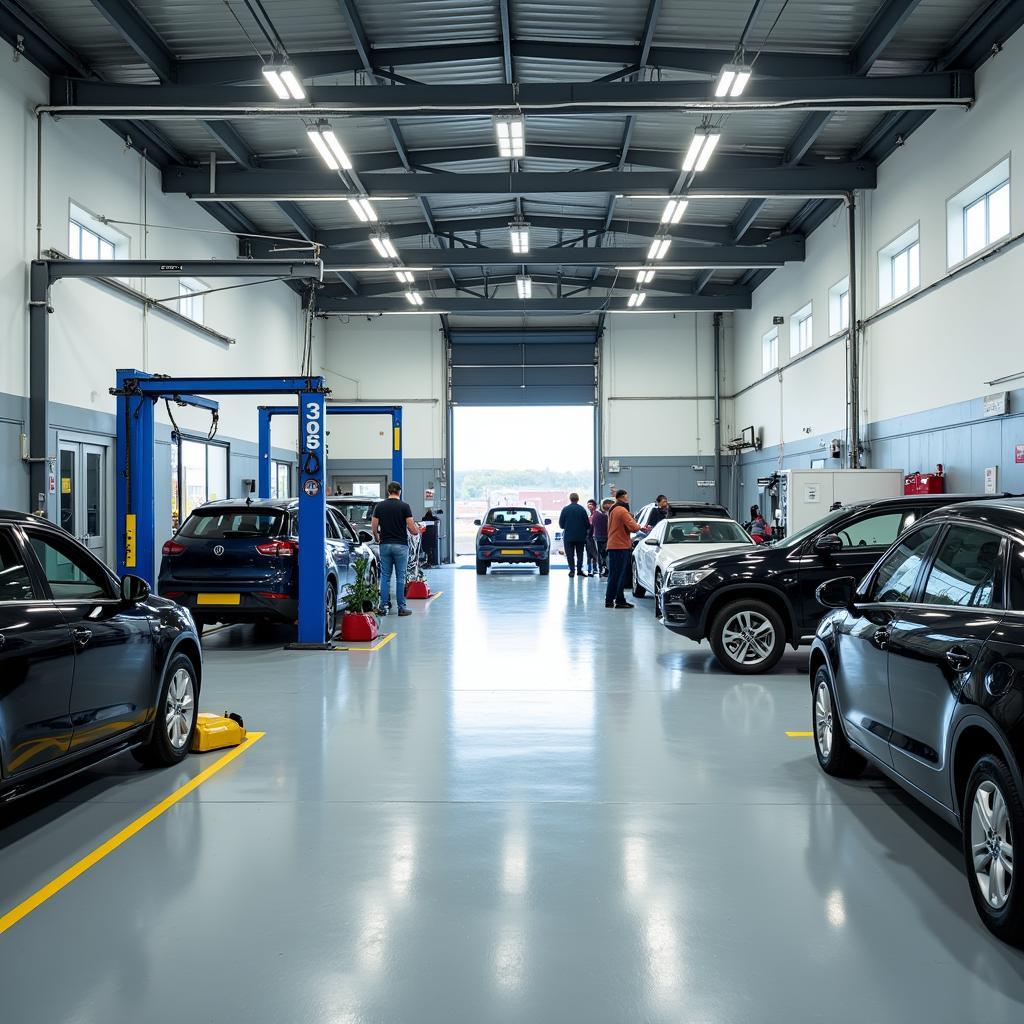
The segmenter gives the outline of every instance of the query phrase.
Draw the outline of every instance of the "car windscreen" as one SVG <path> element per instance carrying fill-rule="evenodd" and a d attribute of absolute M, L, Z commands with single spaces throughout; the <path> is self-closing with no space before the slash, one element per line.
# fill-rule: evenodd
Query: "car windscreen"
<path fill-rule="evenodd" d="M 490 510 L 487 516 L 486 523 L 490 525 L 509 525 L 536 524 L 540 521 L 536 510 L 532 508 L 512 507 L 496 508 Z"/>
<path fill-rule="evenodd" d="M 676 522 L 670 520 L 665 527 L 664 544 L 696 544 L 749 543 L 751 539 L 739 525 L 733 521 L 722 519 L 696 519 Z"/>
<path fill-rule="evenodd" d="M 848 516 L 851 512 L 851 508 L 843 508 L 832 512 L 799 531 L 786 538 L 774 546 L 780 548 L 792 548 L 801 544 L 811 535 Z"/>
<path fill-rule="evenodd" d="M 198 510 L 192 512 L 180 529 L 178 536 L 199 539 L 234 539 L 250 537 L 271 537 L 279 535 L 284 512 L 274 509 L 256 509 L 241 507 L 232 509 Z"/>
<path fill-rule="evenodd" d="M 344 501 L 344 502 L 332 503 L 337 510 L 342 513 L 353 526 L 369 526 L 378 501 L 369 501 L 365 503 Z"/>

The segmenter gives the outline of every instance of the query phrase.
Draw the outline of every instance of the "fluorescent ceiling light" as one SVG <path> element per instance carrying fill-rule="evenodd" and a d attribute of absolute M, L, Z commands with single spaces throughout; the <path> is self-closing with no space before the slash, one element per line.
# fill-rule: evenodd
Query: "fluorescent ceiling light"
<path fill-rule="evenodd" d="M 292 66 L 285 64 L 279 65 L 265 65 L 261 72 L 278 98 L 284 100 L 301 100 L 306 98 L 306 93 Z"/>
<path fill-rule="evenodd" d="M 376 222 L 378 218 L 377 214 L 370 202 L 368 198 L 364 197 L 358 198 L 349 198 L 347 201 L 359 220 L 363 222 Z"/>
<path fill-rule="evenodd" d="M 529 224 L 522 222 L 513 222 L 509 224 L 510 234 L 511 250 L 513 254 L 525 254 L 529 252 Z"/>
<path fill-rule="evenodd" d="M 644 268 L 637 271 L 637 285 L 647 284 L 653 281 L 655 274 L 655 270 L 648 268 Z"/>
<path fill-rule="evenodd" d="M 420 293 L 415 290 L 410 290 L 405 293 L 407 301 L 414 306 L 423 306 L 423 299 Z"/>
<path fill-rule="evenodd" d="M 353 165 L 348 155 L 340 143 L 335 133 L 326 122 L 320 122 L 315 126 L 307 130 L 307 134 L 329 169 L 334 170 L 342 169 L 349 170 Z"/>
<path fill-rule="evenodd" d="M 702 127 L 696 129 L 682 164 L 682 168 L 684 172 L 704 170 L 710 158 L 720 139 L 720 132 L 716 129 Z"/>
<path fill-rule="evenodd" d="M 628 307 L 633 308 L 641 306 L 645 300 L 646 294 L 638 289 L 631 294 L 628 299 Z"/>
<path fill-rule="evenodd" d="M 670 199 L 667 203 L 661 217 L 661 223 L 677 224 L 680 221 L 688 205 L 688 200 L 682 199 Z"/>
<path fill-rule="evenodd" d="M 414 283 L 414 275 L 410 271 L 403 269 L 395 270 L 395 275 L 399 282 L 410 284 Z"/>
<path fill-rule="evenodd" d="M 374 234 L 370 236 L 370 241 L 380 256 L 386 259 L 397 259 L 398 255 L 394 245 L 387 234 Z"/>
<path fill-rule="evenodd" d="M 730 97 L 734 98 L 741 95 L 750 79 L 753 70 L 747 65 L 726 64 L 721 70 L 716 84 L 715 95 L 719 98 Z"/>
<path fill-rule="evenodd" d="M 496 115 L 494 119 L 494 123 L 499 153 L 502 158 L 511 159 L 522 158 L 525 154 L 525 121 L 522 115 L 508 116 Z"/>
<path fill-rule="evenodd" d="M 532 281 L 530 276 L 526 275 L 516 275 L 516 286 L 519 299 L 530 299 L 532 296 Z"/>
<path fill-rule="evenodd" d="M 408 266 L 401 268 L 396 268 L 385 266 L 369 266 L 363 265 L 357 266 L 333 265 L 325 268 L 325 272 L 389 273 L 396 272 L 401 269 L 407 272 L 428 272 L 436 269 L 429 266 Z"/>
<path fill-rule="evenodd" d="M 671 243 L 671 239 L 667 237 L 658 237 L 653 240 L 648 252 L 647 258 L 659 260 L 663 258 L 667 252 Z"/>

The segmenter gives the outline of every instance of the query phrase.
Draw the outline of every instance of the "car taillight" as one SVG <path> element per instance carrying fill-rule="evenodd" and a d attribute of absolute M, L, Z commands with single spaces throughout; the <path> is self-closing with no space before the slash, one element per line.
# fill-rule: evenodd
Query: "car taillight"
<path fill-rule="evenodd" d="M 289 598 L 290 594 L 271 592 L 257 592 L 257 596 L 273 600 L 284 600 Z"/>
<path fill-rule="evenodd" d="M 496 528 L 492 526 L 482 526 L 479 531 L 483 534 L 488 535 L 496 533 Z"/>
<path fill-rule="evenodd" d="M 170 599 L 176 599 L 184 596 L 184 592 L 174 591 L 162 591 L 160 596 Z"/>
<path fill-rule="evenodd" d="M 297 542 L 288 540 L 284 541 L 274 541 L 257 544 L 256 549 L 259 553 L 266 556 L 287 557 L 294 556 L 297 552 Z"/>
<path fill-rule="evenodd" d="M 162 556 L 170 556 L 179 555 L 185 552 L 185 546 L 169 539 L 163 546 L 162 551 Z"/>
<path fill-rule="evenodd" d="M 528 531 L 534 534 L 542 534 L 546 532 L 545 527 L 541 526 L 532 526 L 531 526 Z"/>

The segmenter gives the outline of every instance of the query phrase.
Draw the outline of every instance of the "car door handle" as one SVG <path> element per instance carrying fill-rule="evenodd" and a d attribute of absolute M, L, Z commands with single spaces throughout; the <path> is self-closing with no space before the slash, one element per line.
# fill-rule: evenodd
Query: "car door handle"
<path fill-rule="evenodd" d="M 0 648 L 1 648 L 5 645 L 6 641 L 5 637 L 3 633 L 0 633 Z"/>
<path fill-rule="evenodd" d="M 962 671 L 969 667 L 972 661 L 972 655 L 961 647 L 953 647 L 946 652 L 945 657 L 947 662 L 957 671 Z"/>
<path fill-rule="evenodd" d="M 75 627 L 72 631 L 73 638 L 78 646 L 85 647 L 89 642 L 93 635 L 92 631 L 84 627 Z"/>
<path fill-rule="evenodd" d="M 880 628 L 873 634 L 873 641 L 876 646 L 881 649 L 886 648 L 891 638 L 890 632 L 886 629 Z"/>

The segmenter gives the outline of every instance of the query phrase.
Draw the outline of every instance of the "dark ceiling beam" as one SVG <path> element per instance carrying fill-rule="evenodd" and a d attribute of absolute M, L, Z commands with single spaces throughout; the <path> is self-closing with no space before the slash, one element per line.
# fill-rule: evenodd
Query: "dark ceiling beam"
<path fill-rule="evenodd" d="M 224 121 L 205 121 L 204 125 L 230 156 L 242 167 L 254 170 L 260 167 L 260 160 L 230 122 Z"/>
<path fill-rule="evenodd" d="M 95 75 L 75 52 L 67 47 L 16 0 L 0 0 L 0 35 L 19 53 L 51 75 L 71 75 L 91 79 Z"/>
<path fill-rule="evenodd" d="M 203 87 L 170 84 L 159 86 L 113 84 L 57 79 L 52 83 L 53 102 L 64 114 L 100 117 L 203 117 L 231 119 L 240 116 L 295 118 L 297 111 L 353 117 L 472 115 L 517 110 L 536 115 L 615 113 L 620 114 L 672 110 L 702 113 L 753 110 L 769 115 L 772 110 L 912 109 L 950 106 L 969 107 L 975 98 L 973 72 L 958 70 L 923 74 L 809 79 L 773 79 L 754 77 L 740 99 L 716 99 L 712 81 L 659 81 L 501 84 L 389 86 L 309 85 L 307 107 L 276 105 L 261 86 Z"/>
<path fill-rule="evenodd" d="M 512 44 L 510 18 L 510 0 L 499 0 L 499 12 L 501 31 L 501 44 L 504 79 L 507 84 L 514 81 L 513 71 Z"/>
<path fill-rule="evenodd" d="M 640 266 L 646 262 L 647 247 L 590 247 L 536 249 L 527 254 L 513 254 L 510 249 L 487 248 L 399 249 L 403 262 L 411 266 L 426 265 L 436 268 L 471 266 L 516 266 L 522 264 L 541 266 Z M 724 268 L 776 267 L 805 258 L 803 237 L 793 235 L 759 246 L 672 246 L 663 262 L 666 266 L 702 269 L 709 266 Z M 340 266 L 345 270 L 383 272 L 389 267 L 372 248 L 367 247 L 360 250 L 347 250 L 325 260 L 327 264 Z"/>
<path fill-rule="evenodd" d="M 537 172 L 443 174 L 375 173 L 361 177 L 369 197 L 449 195 L 479 195 L 524 196 L 557 193 L 574 194 L 607 193 L 661 197 L 669 194 L 679 176 L 673 171 L 609 171 L 601 172 Z M 698 176 L 684 194 L 692 198 L 733 196 L 760 197 L 842 192 L 876 186 L 876 169 L 871 163 L 833 163 L 814 166 L 735 169 L 713 167 Z M 251 171 L 229 167 L 218 170 L 213 193 L 208 169 L 174 166 L 163 171 L 164 191 L 220 201 L 265 200 L 342 200 L 356 194 L 331 175 L 263 169 Z M 386 219 L 387 209 L 379 211 Z"/>
<path fill-rule="evenodd" d="M 374 69 L 487 60 L 504 61 L 504 40 L 496 40 L 448 45 L 443 44 L 381 48 L 371 47 L 369 53 Z M 636 45 L 607 44 L 562 40 L 511 40 L 509 48 L 511 57 L 540 58 L 564 64 L 576 61 L 635 67 Z M 205 85 L 257 83 L 261 81 L 262 57 L 239 56 L 182 60 L 175 65 L 176 80 L 183 84 Z M 761 52 L 757 64 L 758 75 L 770 77 L 824 77 L 849 74 L 849 62 L 844 54 L 808 52 Z M 713 75 L 734 56 L 732 50 L 653 46 L 648 57 L 648 66 Z M 365 67 L 359 53 L 353 50 L 338 51 L 296 52 L 289 56 L 306 79 L 361 70 Z"/>
<path fill-rule="evenodd" d="M 138 56 L 150 67 L 163 83 L 174 82 L 176 77 L 176 59 L 149 24 L 132 4 L 124 0 L 91 0 L 92 4 L 117 31 Z"/>
<path fill-rule="evenodd" d="M 626 297 L 540 298 L 521 300 L 514 296 L 492 296 L 488 298 L 438 297 L 424 295 L 424 305 L 415 310 L 420 313 L 464 315 L 474 314 L 493 315 L 561 314 L 565 315 L 607 312 L 630 312 Z M 745 290 L 733 296 L 706 295 L 648 296 L 642 312 L 723 311 L 751 308 L 750 293 Z M 409 313 L 411 308 L 404 297 L 364 297 L 338 298 L 320 295 L 317 301 L 317 313 L 359 315 L 370 315 L 388 313 Z"/>
<path fill-rule="evenodd" d="M 885 0 L 879 8 L 850 53 L 851 70 L 853 74 L 866 74 L 874 63 L 881 57 L 885 49 L 901 27 L 919 5 L 922 0 Z"/>
<path fill-rule="evenodd" d="M 767 0 L 755 0 L 752 7 L 740 36 L 739 45 L 740 52 L 744 50 L 749 42 L 751 33 L 755 23 L 761 12 Z"/>

